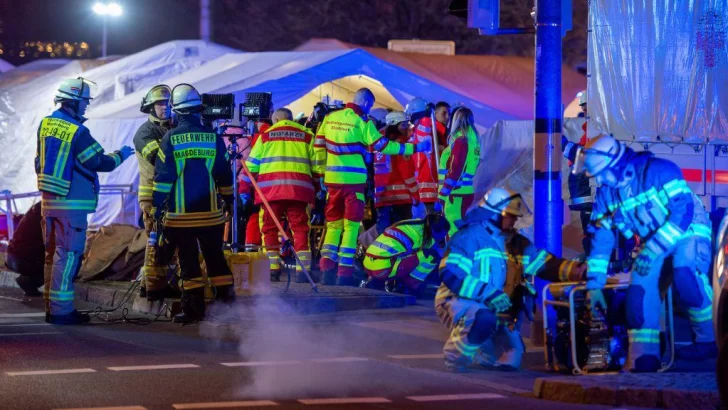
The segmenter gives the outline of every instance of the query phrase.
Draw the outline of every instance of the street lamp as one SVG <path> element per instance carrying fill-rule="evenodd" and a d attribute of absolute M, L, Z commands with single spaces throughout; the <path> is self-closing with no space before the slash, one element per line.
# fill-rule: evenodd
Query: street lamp
<path fill-rule="evenodd" d="M 101 16 L 103 25 L 102 44 L 102 57 L 107 57 L 107 16 L 116 17 L 121 16 L 123 11 L 121 6 L 116 3 L 104 3 L 98 2 L 94 4 L 93 9 L 94 13 Z"/>

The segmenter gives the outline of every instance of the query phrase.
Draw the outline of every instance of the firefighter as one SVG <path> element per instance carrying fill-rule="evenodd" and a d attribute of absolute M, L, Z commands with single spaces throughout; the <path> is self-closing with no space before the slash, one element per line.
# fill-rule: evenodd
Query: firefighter
<path fill-rule="evenodd" d="M 687 309 L 694 335 L 694 343 L 677 351 L 677 357 L 692 360 L 700 360 L 716 355 L 712 322 L 712 292 L 709 285 L 708 272 L 711 261 L 711 225 L 703 207 L 688 187 L 679 168 L 672 162 L 658 158 L 648 152 L 636 153 L 610 136 L 602 135 L 588 141 L 584 149 L 584 164 L 587 176 L 595 178 L 599 186 L 590 223 L 591 247 L 588 257 L 587 288 L 593 290 L 590 296 L 592 308 L 606 308 L 601 290 L 606 283 L 607 270 L 615 239 L 611 227 L 616 227 L 626 239 L 634 237 L 640 240 L 641 248 L 632 268 L 630 283 L 626 297 L 627 324 L 630 344 L 626 369 L 638 372 L 654 372 L 661 368 L 660 345 L 661 280 L 661 271 L 666 260 L 671 259 L 673 282 L 679 300 Z"/>
<path fill-rule="evenodd" d="M 381 234 L 394 223 L 407 219 L 411 219 L 413 206 L 423 208 L 420 204 L 417 183 L 415 177 L 414 161 L 408 156 L 395 156 L 378 153 L 374 153 L 374 202 L 377 213 L 377 231 Z M 382 135 L 392 141 L 404 143 L 408 140 L 409 121 L 405 113 L 400 111 L 393 111 L 386 116 L 386 127 L 381 130 Z M 420 209 L 421 213 L 424 213 L 424 209 Z M 419 219 L 425 215 L 418 215 Z"/>
<path fill-rule="evenodd" d="M 585 174 L 574 169 L 568 176 L 569 204 L 570 210 L 579 212 L 583 235 L 582 243 L 585 254 L 589 254 L 589 247 L 591 242 L 587 233 L 593 207 L 593 195 L 589 177 Z M 569 165 L 572 166 L 577 162 L 577 157 L 579 150 L 583 148 L 587 141 L 587 123 L 582 124 L 583 134 L 578 144 L 572 142 L 562 135 L 562 155 L 569 161 Z M 587 115 L 587 98 L 586 91 L 579 92 L 579 104 L 584 114 Z"/>
<path fill-rule="evenodd" d="M 15 229 L 12 238 L 8 243 L 5 264 L 7 268 L 19 274 L 15 281 L 24 292 L 26 296 L 37 297 L 42 295 L 37 288 L 44 285 L 44 260 L 45 250 L 42 227 L 41 202 L 37 202 L 24 215 Z"/>
<path fill-rule="evenodd" d="M 523 214 L 525 205 L 521 195 L 502 188 L 492 188 L 484 197 L 466 216 L 459 231 L 452 236 L 440 265 L 440 274 L 442 281 L 435 298 L 435 308 L 440 321 L 452 331 L 444 347 L 446 368 L 454 372 L 465 372 L 470 363 L 507 370 L 518 369 L 525 349 L 520 334 L 520 325 L 525 316 L 531 318 L 535 293 L 533 285 L 535 276 L 550 281 L 577 280 L 583 278 L 586 265 L 556 257 L 543 250 L 539 250 L 526 238 L 518 233 L 514 228 L 516 222 Z"/>
<path fill-rule="evenodd" d="M 318 130 L 315 142 L 317 159 L 326 163 L 324 185 L 328 193 L 328 202 L 326 210 L 326 233 L 321 255 L 320 267 L 324 274 L 324 283 L 332 284 L 334 271 L 337 276 L 335 282 L 340 285 L 355 286 L 353 261 L 356 250 L 359 226 L 363 216 L 365 200 L 364 196 L 367 180 L 367 170 L 364 159 L 370 148 L 377 152 L 392 155 L 411 155 L 415 152 L 425 152 L 431 149 L 431 140 L 426 140 L 417 144 L 402 144 L 389 140 L 381 135 L 372 122 L 364 120 L 376 100 L 370 89 L 362 88 L 356 92 L 353 103 L 347 104 L 345 108 L 327 115 Z"/>
<path fill-rule="evenodd" d="M 164 135 L 171 127 L 171 108 L 169 104 L 171 89 L 165 84 L 153 86 L 142 100 L 140 112 L 148 114 L 148 119 L 137 131 L 133 139 L 139 168 L 139 191 L 138 198 L 141 211 L 142 209 L 145 232 L 148 236 L 153 229 L 152 198 L 155 165 L 160 141 Z M 167 294 L 167 265 L 153 260 L 152 255 L 145 254 L 145 263 L 142 269 L 143 277 L 141 289 L 141 295 L 151 301 L 163 299 Z"/>
<path fill-rule="evenodd" d="M 473 113 L 470 109 L 462 107 L 456 110 L 453 116 L 451 143 L 443 152 L 440 161 L 440 185 L 439 198 L 436 204 L 436 212 L 444 211 L 445 215 L 450 223 L 450 237 L 456 232 L 460 222 L 472 203 L 474 193 L 473 180 L 480 161 L 480 145 L 474 123 Z"/>
<path fill-rule="evenodd" d="M 437 201 L 438 183 L 437 167 L 432 152 L 423 152 L 413 155 L 416 171 L 416 176 L 420 200 L 425 206 L 428 212 L 432 212 Z M 432 130 L 431 107 L 426 100 L 418 97 L 411 100 L 407 105 L 405 111 L 414 125 L 414 134 L 411 142 L 418 143 L 427 140 L 432 140 Z M 446 127 L 436 120 L 437 143 L 439 147 L 438 153 L 442 153 L 442 149 L 446 144 Z"/>
<path fill-rule="evenodd" d="M 78 312 L 73 306 L 74 294 L 73 282 L 80 268 L 85 246 L 88 214 L 95 212 L 98 199 L 99 183 L 97 172 L 111 172 L 135 152 L 127 145 L 113 153 L 107 155 L 83 124 L 87 120 L 83 117 L 91 99 L 89 83 L 81 77 L 62 81 L 53 102 L 62 104 L 60 108 L 42 120 L 37 133 L 37 148 L 35 162 L 39 190 L 41 194 L 41 213 L 43 217 L 43 231 L 45 243 L 45 293 L 46 322 L 57 324 L 79 324 L 88 322 L 90 318 L 87 314 Z"/>
<path fill-rule="evenodd" d="M 183 312 L 174 317 L 173 322 L 184 324 L 205 319 L 204 289 L 206 284 L 202 277 L 199 256 L 200 249 L 206 265 L 209 284 L 215 288 L 215 300 L 230 304 L 234 299 L 232 274 L 223 254 L 223 236 L 225 217 L 218 201 L 218 194 L 222 197 L 228 210 L 233 199 L 232 180 L 233 176 L 226 160 L 226 149 L 222 138 L 218 137 L 212 129 L 202 125 L 200 114 L 203 108 L 200 94 L 190 84 L 181 84 L 174 87 L 170 102 L 176 117 L 176 126 L 165 134 L 161 142 L 157 157 L 153 189 L 153 213 L 156 221 L 164 220 L 165 236 L 171 247 L 177 249 L 180 262 L 180 287 L 182 291 L 181 307 Z"/>
<path fill-rule="evenodd" d="M 254 194 L 253 188 L 245 173 L 239 170 L 239 178 L 238 192 L 243 210 L 243 219 L 245 222 L 245 241 L 246 249 L 255 249 L 263 244 L 263 240 L 261 231 L 263 214 L 260 206 L 252 203 L 251 198 Z M 241 162 L 245 161 L 263 133 L 272 125 L 272 118 L 260 118 L 255 125 L 255 132 L 248 145 L 243 151 Z"/>
<path fill-rule="evenodd" d="M 322 166 L 315 161 L 313 146 L 314 135 L 310 130 L 292 120 L 292 112 L 285 108 L 277 110 L 273 115 L 273 125 L 263 132 L 247 158 L 246 165 L 255 178 L 261 192 L 256 194 L 255 201 L 256 205 L 262 204 L 261 193 L 269 203 L 274 215 L 266 211 L 263 216 L 263 230 L 264 242 L 270 262 L 271 276 L 274 281 L 279 280 L 281 274 L 280 263 L 280 248 L 279 231 L 274 221 L 274 217 L 280 220 L 285 216 L 293 235 L 293 248 L 298 255 L 306 270 L 310 272 L 311 252 L 309 245 L 309 223 L 308 206 L 314 202 L 316 187 L 321 176 Z M 297 264 L 296 281 L 300 283 L 308 282 L 301 266 Z M 245 176 L 243 181 L 247 186 L 250 182 Z"/>
<path fill-rule="evenodd" d="M 440 215 L 432 213 L 421 219 L 410 219 L 398 222 L 386 229 L 367 249 L 363 265 L 369 278 L 364 287 L 382 289 L 385 281 L 397 279 L 403 282 L 407 290 L 416 294 L 422 287 L 427 277 L 437 266 L 442 256 L 442 251 L 439 246 L 445 239 L 450 226 L 446 219 Z"/>

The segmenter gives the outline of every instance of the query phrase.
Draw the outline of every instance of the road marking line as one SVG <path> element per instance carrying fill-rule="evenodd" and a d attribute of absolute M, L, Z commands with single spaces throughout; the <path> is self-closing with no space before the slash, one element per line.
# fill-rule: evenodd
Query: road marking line
<path fill-rule="evenodd" d="M 147 410 L 147 408 L 146 407 L 138 406 L 119 406 L 117 407 L 105 407 L 83 408 L 78 408 L 56 409 L 52 409 L 55 410 Z"/>
<path fill-rule="evenodd" d="M 242 401 L 220 402 L 198 403 L 172 404 L 173 408 L 178 410 L 195 409 L 212 409 L 223 408 L 246 407 L 278 406 L 279 404 L 275 402 L 266 400 L 262 400 L 260 401 Z"/>
<path fill-rule="evenodd" d="M 228 367 L 243 367 L 266 366 L 294 365 L 302 364 L 303 362 L 295 360 L 289 361 L 257 361 L 241 362 L 237 362 L 219 363 L 222 365 Z"/>
<path fill-rule="evenodd" d="M 5 299 L 14 301 L 23 302 L 23 299 L 12 298 L 10 297 L 4 296 L 0 296 L 0 299 Z"/>
<path fill-rule="evenodd" d="M 10 333 L 0 334 L 0 337 L 7 336 L 20 336 L 39 335 L 49 335 L 58 334 L 62 334 L 65 332 L 30 332 L 28 333 Z"/>
<path fill-rule="evenodd" d="M 313 399 L 301 399 L 297 401 L 305 405 L 316 405 L 339 404 L 356 404 L 379 403 L 391 403 L 391 401 L 385 398 L 379 397 L 366 397 L 362 398 L 335 398 Z"/>
<path fill-rule="evenodd" d="M 404 360 L 427 359 L 442 359 L 444 358 L 444 354 L 440 353 L 438 354 L 430 354 L 408 355 L 388 355 L 389 358 L 400 360 Z"/>
<path fill-rule="evenodd" d="M 467 400 L 490 399 L 501 399 L 506 397 L 502 395 L 493 393 L 481 393 L 479 394 L 462 394 L 442 395 L 420 396 L 407 396 L 406 398 L 413 401 L 420 402 L 449 401 Z"/>
<path fill-rule="evenodd" d="M 330 358 L 314 359 L 310 360 L 313 362 L 320 363 L 331 363 L 352 362 L 356 362 L 367 361 L 370 359 L 358 357 L 343 357 L 341 358 Z"/>
<path fill-rule="evenodd" d="M 12 372 L 5 372 L 9 376 L 16 376 L 39 375 L 64 374 L 85 373 L 93 373 L 97 371 L 89 368 L 80 368 L 78 369 L 69 369 L 47 370 L 32 371 Z"/>
<path fill-rule="evenodd" d="M 15 327 L 34 326 L 50 326 L 50 324 L 48 323 L 22 323 L 18 324 L 0 324 L 0 327 Z"/>
<path fill-rule="evenodd" d="M 167 364 L 163 365 L 157 365 L 135 366 L 127 366 L 111 367 L 107 367 L 108 370 L 117 371 L 126 371 L 149 370 L 163 370 L 172 369 L 195 368 L 199 368 L 200 366 L 193 364 Z"/>
<path fill-rule="evenodd" d="M 45 313 L 43 312 L 36 312 L 34 313 L 10 313 L 0 314 L 0 318 L 11 318 L 30 317 L 45 317 Z"/>

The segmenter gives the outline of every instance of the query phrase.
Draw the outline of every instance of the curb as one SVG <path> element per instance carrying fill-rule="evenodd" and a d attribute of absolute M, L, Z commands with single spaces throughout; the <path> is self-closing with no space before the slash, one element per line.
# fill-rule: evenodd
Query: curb
<path fill-rule="evenodd" d="M 320 294 L 312 294 L 307 285 L 292 284 L 288 293 L 282 293 L 282 286 L 275 286 L 273 294 L 265 295 L 238 296 L 236 304 L 242 306 L 257 306 L 264 310 L 274 313 L 289 313 L 308 314 L 358 310 L 399 308 L 416 305 L 416 297 L 408 295 L 393 294 L 365 289 L 354 288 L 348 289 L 338 289 L 334 287 L 328 287 Z M 131 312 L 157 315 L 166 302 L 168 304 L 167 317 L 180 312 L 179 299 L 173 299 L 162 302 L 149 302 L 139 296 L 138 288 L 129 294 L 132 283 L 128 282 L 115 282 L 99 281 L 95 282 L 76 283 L 76 301 L 95 304 L 103 308 L 120 309 L 127 308 Z M 275 292 L 277 287 L 281 287 L 281 292 Z"/>
<path fill-rule="evenodd" d="M 720 398 L 717 389 L 713 390 L 703 389 L 688 390 L 650 385 L 641 386 L 630 383 L 620 382 L 619 375 L 605 375 L 603 376 L 584 376 L 539 378 L 535 380 L 533 391 L 535 397 L 546 400 L 577 404 L 600 405 L 619 407 L 628 406 L 672 409 L 689 410 L 720 409 Z M 686 377 L 693 378 L 715 378 L 711 373 L 661 373 L 662 378 L 666 380 L 679 380 Z"/>

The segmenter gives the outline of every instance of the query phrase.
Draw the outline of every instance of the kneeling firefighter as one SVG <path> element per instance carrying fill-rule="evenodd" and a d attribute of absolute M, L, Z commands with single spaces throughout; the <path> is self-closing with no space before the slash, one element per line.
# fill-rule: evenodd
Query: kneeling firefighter
<path fill-rule="evenodd" d="M 433 213 L 428 215 L 423 219 L 412 219 L 399 222 L 386 229 L 367 249 L 363 265 L 369 278 L 364 287 L 382 288 L 385 280 L 399 279 L 403 281 L 407 289 L 416 292 L 420 289 L 429 275 L 437 266 L 442 254 L 438 244 L 445 239 L 450 225 L 443 216 Z"/>
<path fill-rule="evenodd" d="M 139 169 L 139 191 L 138 198 L 141 211 L 142 210 L 145 231 L 148 237 L 153 230 L 152 199 L 155 166 L 160 142 L 165 133 L 171 128 L 171 108 L 169 102 L 171 95 L 171 89 L 166 85 L 156 85 L 150 89 L 143 99 L 140 110 L 142 112 L 148 114 L 148 120 L 140 126 L 133 138 Z M 142 268 L 143 278 L 141 293 L 150 300 L 159 300 L 166 296 L 177 296 L 166 293 L 167 285 L 167 264 L 155 260 L 148 248 L 145 252 L 145 263 Z"/>
<path fill-rule="evenodd" d="M 588 141 L 584 149 L 584 166 L 588 177 L 594 177 L 599 185 L 590 223 L 591 249 L 587 256 L 588 270 L 587 288 L 591 290 L 592 307 L 605 306 L 601 290 L 606 283 L 607 269 L 615 240 L 611 227 L 616 227 L 625 238 L 637 237 L 641 243 L 641 250 L 633 265 L 626 297 L 627 314 L 626 318 L 630 344 L 626 369 L 639 372 L 653 372 L 660 369 L 660 327 L 662 267 L 667 258 L 672 260 L 672 280 L 678 299 L 687 309 L 694 335 L 694 343 L 678 350 L 675 357 L 688 360 L 702 360 L 717 354 L 712 325 L 712 292 L 709 285 L 708 272 L 711 260 L 711 224 L 702 205 L 689 188 L 676 164 L 659 158 L 648 152 L 635 152 L 610 136 L 602 135 Z"/>
<path fill-rule="evenodd" d="M 535 293 L 533 283 L 535 275 L 548 281 L 568 281 L 582 279 L 587 265 L 555 257 L 544 250 L 537 249 L 529 240 L 514 229 L 515 223 L 523 214 L 523 200 L 520 194 L 501 188 L 494 188 L 488 192 L 475 208 L 468 212 L 458 232 L 452 236 L 440 265 L 441 284 L 435 299 L 435 309 L 440 320 L 452 331 L 444 347 L 445 363 L 448 369 L 455 372 L 465 371 L 468 365 L 477 364 L 489 367 L 494 366 L 504 369 L 519 368 L 525 347 L 520 336 L 520 325 L 525 316 L 531 318 Z"/>
<path fill-rule="evenodd" d="M 226 160 L 226 151 L 224 143 L 211 128 L 202 125 L 200 113 L 203 108 L 200 94 L 190 84 L 179 84 L 172 91 L 171 106 L 177 118 L 176 127 L 166 133 L 162 139 L 157 158 L 153 189 L 153 213 L 156 221 L 162 220 L 165 227 L 165 235 L 170 247 L 177 248 L 180 261 L 182 300 L 182 313 L 175 316 L 174 323 L 187 323 L 202 320 L 205 314 L 204 288 L 206 284 L 202 277 L 199 256 L 200 249 L 205 261 L 210 285 L 216 288 L 215 300 L 227 303 L 234 301 L 232 273 L 226 262 L 223 251 L 223 235 L 225 218 L 218 199 L 218 193 L 223 199 L 228 209 L 233 200 L 232 180 L 233 176 Z"/>

